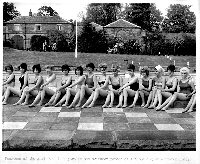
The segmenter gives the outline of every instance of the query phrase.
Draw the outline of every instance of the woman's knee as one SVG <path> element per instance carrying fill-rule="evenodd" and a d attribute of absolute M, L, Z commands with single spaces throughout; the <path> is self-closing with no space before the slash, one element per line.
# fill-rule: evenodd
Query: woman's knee
<path fill-rule="evenodd" d="M 123 93 L 127 94 L 125 93 L 127 93 L 127 89 L 125 89 L 127 88 L 123 89 Z"/>
<path fill-rule="evenodd" d="M 66 92 L 71 92 L 72 90 L 72 88 L 67 88 Z"/>
<path fill-rule="evenodd" d="M 29 87 L 27 85 L 24 89 L 24 91 L 30 90 L 29 89 Z"/>
<path fill-rule="evenodd" d="M 142 91 L 138 91 L 138 92 L 140 95 L 145 93 Z"/>
<path fill-rule="evenodd" d="M 94 92 L 97 93 L 101 92 L 100 91 L 99 87 L 98 89 L 97 87 Z"/>
<path fill-rule="evenodd" d="M 81 88 L 81 90 L 85 90 L 86 86 L 84 85 L 82 85 Z"/>
<path fill-rule="evenodd" d="M 8 86 L 5 91 L 9 91 L 12 90 L 13 87 Z"/>
<path fill-rule="evenodd" d="M 178 92 L 173 92 L 175 93 L 171 96 L 176 97 L 178 96 Z"/>

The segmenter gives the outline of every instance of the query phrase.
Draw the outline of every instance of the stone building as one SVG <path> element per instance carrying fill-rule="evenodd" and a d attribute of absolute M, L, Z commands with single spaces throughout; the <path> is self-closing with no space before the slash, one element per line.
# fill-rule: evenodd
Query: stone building
<path fill-rule="evenodd" d="M 137 43 L 141 43 L 144 36 L 145 36 L 145 32 L 141 27 L 127 21 L 123 19 L 118 19 L 118 20 L 109 24 L 105 26 L 103 26 L 103 28 L 107 33 L 107 34 L 109 37 L 124 41 L 135 39 L 139 42 Z"/>
<path fill-rule="evenodd" d="M 29 16 L 19 16 L 11 20 L 4 23 L 3 34 L 3 40 L 6 41 L 11 40 L 13 45 L 13 48 L 22 49 L 26 49 L 30 48 L 30 40 L 33 35 L 41 35 L 45 36 L 46 35 L 48 30 L 58 30 L 63 32 L 67 35 L 75 30 L 74 29 L 73 23 L 70 22 L 65 20 L 58 16 L 33 16 L 31 11 L 30 9 Z"/>

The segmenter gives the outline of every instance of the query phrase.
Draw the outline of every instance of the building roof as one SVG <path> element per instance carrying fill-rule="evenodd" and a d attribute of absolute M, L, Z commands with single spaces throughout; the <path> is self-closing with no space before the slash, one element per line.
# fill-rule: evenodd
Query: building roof
<path fill-rule="evenodd" d="M 91 22 L 90 24 L 96 27 L 102 27 L 102 26 L 94 22 Z"/>
<path fill-rule="evenodd" d="M 96 30 L 102 30 L 103 28 L 104 27 L 94 22 L 89 23 L 94 27 L 95 27 Z"/>
<path fill-rule="evenodd" d="M 103 27 L 106 28 L 140 28 L 141 30 L 141 27 L 127 21 L 123 19 L 118 19 L 118 20 L 109 24 Z"/>
<path fill-rule="evenodd" d="M 72 23 L 63 19 L 59 16 L 19 16 L 17 17 L 16 17 L 12 20 L 5 22 L 6 23 L 16 24 L 21 23 L 35 23 L 33 24 L 38 23 L 42 24 L 45 23 L 45 24 L 48 23 Z"/>

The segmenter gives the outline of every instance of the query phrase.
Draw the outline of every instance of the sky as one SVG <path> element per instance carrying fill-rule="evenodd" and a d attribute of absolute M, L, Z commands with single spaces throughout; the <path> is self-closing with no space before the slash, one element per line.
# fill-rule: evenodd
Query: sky
<path fill-rule="evenodd" d="M 37 11 L 40 7 L 45 5 L 47 6 L 51 6 L 54 10 L 58 12 L 58 13 L 62 18 L 67 20 L 71 19 L 75 20 L 80 12 L 86 13 L 86 8 L 88 3 L 95 2 L 95 0 L 91 1 L 92 0 L 83 0 L 85 1 L 77 0 L 68 1 L 56 0 L 35 0 L 31 1 L 23 0 L 14 0 L 12 1 L 6 1 L 9 2 L 13 2 L 15 5 L 16 9 L 20 12 L 22 16 L 28 16 L 30 10 L 31 8 L 32 13 L 37 13 Z M 163 16 L 166 15 L 167 11 L 167 7 L 168 8 L 170 4 L 179 3 L 185 4 L 192 5 L 191 10 L 196 13 L 198 10 L 197 5 L 195 5 L 196 0 L 193 0 L 192 2 L 188 0 L 167 0 L 163 1 L 151 0 L 147 0 L 144 2 L 155 2 L 157 9 L 159 9 L 163 14 Z M 128 0 L 126 1 L 121 1 L 116 0 L 110 2 L 130 3 Z M 140 0 L 134 0 L 134 2 L 143 2 Z M 80 20 L 79 17 L 78 20 Z"/>

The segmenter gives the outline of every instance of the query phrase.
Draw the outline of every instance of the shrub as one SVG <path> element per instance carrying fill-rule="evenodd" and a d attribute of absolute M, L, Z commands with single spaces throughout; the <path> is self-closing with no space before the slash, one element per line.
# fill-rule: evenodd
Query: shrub
<path fill-rule="evenodd" d="M 75 49 L 75 38 L 74 34 L 70 33 L 70 34 L 62 32 L 63 31 L 53 30 L 48 30 L 47 32 L 47 36 L 49 39 L 50 45 L 53 45 L 51 44 L 56 43 L 57 51 L 74 51 Z"/>
<path fill-rule="evenodd" d="M 33 35 L 31 38 L 30 42 L 31 46 L 31 50 L 42 51 L 43 49 L 43 44 L 45 41 L 46 40 L 48 45 L 49 41 L 49 39 L 45 36 L 37 35 Z"/>
<path fill-rule="evenodd" d="M 3 41 L 3 47 L 8 47 L 12 48 L 12 41 L 10 40 L 6 40 L 8 41 Z"/>
<path fill-rule="evenodd" d="M 124 42 L 123 48 L 121 49 L 121 53 L 130 54 L 139 54 L 140 52 L 140 46 L 137 42 L 137 40 L 133 39 L 131 40 L 127 40 L 129 41 Z"/>

